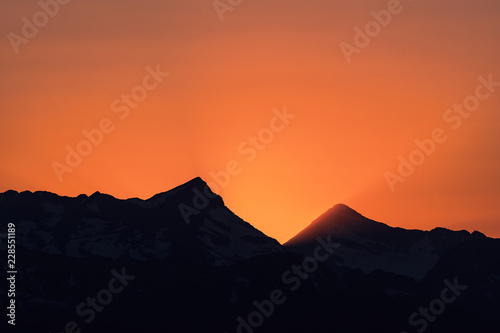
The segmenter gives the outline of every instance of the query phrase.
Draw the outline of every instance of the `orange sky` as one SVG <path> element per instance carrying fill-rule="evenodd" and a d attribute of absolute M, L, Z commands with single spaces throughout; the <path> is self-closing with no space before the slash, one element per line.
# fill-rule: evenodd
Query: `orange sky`
<path fill-rule="evenodd" d="M 120 198 L 135 197 L 147 198 L 198 176 L 212 183 L 210 173 L 224 170 L 231 159 L 239 162 L 239 171 L 220 192 L 229 208 L 262 231 L 283 243 L 336 203 L 344 202 L 364 215 L 396 227 L 427 229 L 440 226 L 456 229 L 479 230 L 491 236 L 500 237 L 500 87 L 495 88 L 456 129 L 442 118 L 446 111 L 475 93 L 479 75 L 500 83 L 500 5 L 497 0 L 430 1 L 331 1 L 261 0 L 246 1 L 222 13 L 223 22 L 210 0 L 92 1 L 61 3 L 58 12 L 45 22 L 37 0 L 3 4 L 0 13 L 0 29 L 4 37 L 0 43 L 0 155 L 0 190 L 45 190 L 69 196 L 100 190 Z M 413 141 L 428 139 L 435 128 L 442 128 L 447 137 L 404 182 L 390 188 L 384 173 L 397 173 L 400 154 L 406 158 L 418 147 Z M 113 127 L 71 173 L 64 173 L 60 182 L 53 168 L 53 162 L 65 163 L 67 145 L 75 149 L 85 137 L 81 131 L 96 129 L 104 118 Z M 254 156 L 241 154 L 238 147 L 270 125 L 275 110 L 285 109 L 296 117 Z M 384 10 L 393 8 L 390 22 L 373 33 L 369 44 L 351 55 L 349 64 L 340 47 L 343 42 L 355 46 L 355 27 L 362 29 L 374 18 L 370 12 Z M 125 111 L 114 113 L 111 103 L 134 90 L 139 93 L 148 68 L 157 68 L 170 74 L 157 83 L 150 77 L 146 84 L 157 86 L 122 119 Z M 32 23 L 34 14 L 39 23 L 38 34 L 21 42 L 24 16 Z"/>

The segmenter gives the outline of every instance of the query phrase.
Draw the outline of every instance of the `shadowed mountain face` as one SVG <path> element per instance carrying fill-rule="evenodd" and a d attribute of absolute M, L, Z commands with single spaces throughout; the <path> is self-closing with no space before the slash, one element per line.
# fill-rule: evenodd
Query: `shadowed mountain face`
<path fill-rule="evenodd" d="M 99 193 L 69 198 L 45 192 L 7 192 L 0 194 L 0 248 L 6 248 L 8 223 L 16 225 L 16 328 L 21 332 L 152 332 L 232 332 L 243 333 L 266 332 L 475 332 L 498 333 L 500 325 L 500 240 L 490 239 L 479 233 L 456 232 L 440 228 L 424 231 L 395 228 L 367 219 L 345 205 L 336 205 L 283 246 L 233 214 L 199 177 L 185 184 L 147 200 L 133 199 L 121 200 Z M 0 307 L 6 308 L 9 285 L 0 283 Z M 8 269 L 6 255 L 0 261 L 3 271 Z M 1 328 L 13 329 L 3 321 Z"/>
<path fill-rule="evenodd" d="M 317 237 L 329 237 L 341 245 L 334 255 L 329 259 L 330 267 L 342 273 L 355 269 L 359 269 L 367 274 L 379 269 L 384 271 L 406 276 L 420 281 L 446 251 L 465 241 L 473 239 L 486 239 L 484 235 L 478 232 L 470 233 L 466 231 L 452 231 L 441 228 L 436 228 L 431 231 L 411 230 L 390 227 L 382 223 L 376 222 L 367 218 L 345 205 L 338 204 L 314 221 L 306 228 L 284 244 L 289 250 L 304 253 L 310 253 L 315 246 Z"/>
<path fill-rule="evenodd" d="M 257 255 L 283 251 L 278 242 L 268 237 L 236 216 L 224 205 L 223 200 L 212 192 L 203 180 L 196 178 L 189 182 L 169 191 L 154 196 L 148 200 L 134 199 L 122 200 L 97 192 L 90 196 L 82 195 L 75 198 L 62 197 L 46 192 L 19 192 L 9 191 L 0 195 L 0 211 L 2 222 L 16 223 L 18 245 L 25 249 L 77 258 L 95 256 L 127 262 L 155 259 L 170 259 L 183 258 L 204 264 L 217 265 L 228 264 Z"/>

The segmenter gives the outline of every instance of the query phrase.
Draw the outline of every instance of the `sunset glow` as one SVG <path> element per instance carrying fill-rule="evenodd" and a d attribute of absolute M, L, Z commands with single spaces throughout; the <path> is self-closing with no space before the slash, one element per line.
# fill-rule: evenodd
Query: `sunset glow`
<path fill-rule="evenodd" d="M 235 214 L 283 243 L 336 203 L 345 203 L 365 216 L 394 226 L 427 230 L 439 226 L 457 230 L 478 230 L 492 237 L 500 237 L 500 20 L 500 2 L 491 0 L 427 2 L 423 1 L 244 1 L 221 12 L 212 1 L 149 1 L 148 6 L 136 1 L 92 1 L 63 3 L 32 38 L 23 37 L 24 16 L 31 22 L 41 8 L 37 1 L 14 2 L 2 5 L 0 27 L 4 37 L 0 45 L 0 156 L 0 191 L 48 191 L 68 196 L 99 191 L 120 198 L 139 197 L 145 199 L 199 176 L 211 185 Z M 367 35 L 366 45 L 356 45 L 357 35 L 384 10 L 389 12 L 393 14 Z M 400 155 L 408 161 L 414 150 L 422 151 L 407 176 L 400 176 Z M 358 50 L 348 56 L 340 46 L 344 42 Z M 389 185 L 387 171 L 405 179 Z M 67 161 L 68 148 L 85 155 Z M 438 142 L 433 139 L 433 130 L 441 129 Z M 414 141 L 428 144 L 428 152 Z M 459 113 L 456 105 L 465 105 Z"/>

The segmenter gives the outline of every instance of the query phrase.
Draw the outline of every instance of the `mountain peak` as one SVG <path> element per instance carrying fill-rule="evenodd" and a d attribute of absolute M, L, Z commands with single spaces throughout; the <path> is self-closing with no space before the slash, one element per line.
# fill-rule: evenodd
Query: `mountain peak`
<path fill-rule="evenodd" d="M 173 195 L 177 195 L 183 193 L 186 198 L 192 197 L 198 192 L 202 192 L 205 196 L 213 198 L 214 197 L 218 197 L 210 188 L 206 182 L 200 177 L 196 177 L 178 186 L 167 191 L 156 194 L 150 198 L 145 201 L 162 201 L 167 198 Z"/>
<path fill-rule="evenodd" d="M 276 240 L 267 236 L 240 218 L 225 206 L 221 197 L 215 194 L 201 178 L 197 177 L 173 189 L 156 195 L 146 200 L 137 198 L 119 199 L 97 191 L 90 196 L 62 197 L 55 194 L 46 195 L 42 192 L 28 192 L 15 196 L 16 192 L 9 192 L 5 195 L 0 195 L 0 222 L 9 221 L 16 224 L 19 230 L 31 230 L 31 234 L 21 238 L 16 244 L 28 250 L 77 258 L 81 258 L 92 255 L 110 259 L 131 262 L 150 260 L 176 260 L 181 259 L 208 265 L 218 266 L 235 263 L 247 258 L 261 255 L 282 252 L 283 248 Z"/>
<path fill-rule="evenodd" d="M 200 177 L 196 177 L 176 187 L 169 191 L 168 192 L 172 191 L 181 190 L 185 190 L 187 189 L 192 191 L 192 190 L 196 189 L 203 192 L 204 191 L 209 191 L 209 193 L 213 193 L 207 183 Z"/>
<path fill-rule="evenodd" d="M 359 228 L 363 228 L 371 223 L 378 224 L 378 223 L 367 218 L 345 204 L 340 203 L 335 205 L 315 220 L 308 226 L 284 244 L 286 246 L 292 246 L 308 242 L 317 238 L 316 237 L 330 234 L 334 230 L 338 231 L 341 230 L 353 230 Z"/>
<path fill-rule="evenodd" d="M 353 209 L 346 205 L 342 203 L 339 203 L 335 205 L 324 214 L 327 214 L 331 219 L 331 217 L 336 216 L 344 218 L 351 217 L 360 218 L 358 217 L 363 217 L 362 215 Z"/>
<path fill-rule="evenodd" d="M 324 213 L 311 223 L 311 226 L 317 225 L 321 225 L 325 226 L 343 224 L 341 225 L 348 226 L 357 222 L 369 220 L 355 210 L 344 204 L 340 203 L 335 205 Z"/>
<path fill-rule="evenodd" d="M 199 176 L 190 180 L 183 185 L 191 184 L 190 185 L 198 187 L 199 186 L 208 186 L 206 182 L 200 177 Z"/>

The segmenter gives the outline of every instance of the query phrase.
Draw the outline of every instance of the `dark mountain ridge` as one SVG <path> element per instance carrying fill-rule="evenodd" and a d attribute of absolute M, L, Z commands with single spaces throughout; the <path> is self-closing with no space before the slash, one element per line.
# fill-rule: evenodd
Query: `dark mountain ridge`
<path fill-rule="evenodd" d="M 436 228 L 430 231 L 412 230 L 391 227 L 387 225 L 367 218 L 345 205 L 337 204 L 284 244 L 289 250 L 302 253 L 310 253 L 315 246 L 317 237 L 329 237 L 341 246 L 334 256 L 329 259 L 330 266 L 340 273 L 355 269 L 359 269 L 368 274 L 378 269 L 410 277 L 418 280 L 423 278 L 445 252 L 463 242 L 472 239 L 487 239 L 481 232 L 453 231 L 443 228 Z"/>
<path fill-rule="evenodd" d="M 441 228 L 425 231 L 394 228 L 368 219 L 345 205 L 336 205 L 283 246 L 238 217 L 226 207 L 221 197 L 214 194 L 200 177 L 145 200 L 135 198 L 123 200 L 97 192 L 89 196 L 63 197 L 47 192 L 9 191 L 0 194 L 0 248 L 6 248 L 7 223 L 16 224 L 16 279 L 17 327 L 20 331 L 82 332 L 292 332 L 415 332 L 425 324 L 419 316 L 417 325 L 408 318 L 440 296 L 446 280 L 466 285 L 467 289 L 433 321 L 426 322 L 426 332 L 498 332 L 500 303 L 500 240 L 491 239 L 479 233 L 455 232 Z M 0 284 L 0 307 L 7 307 L 7 284 Z M 7 271 L 6 255 L 0 260 L 3 270 Z"/>

